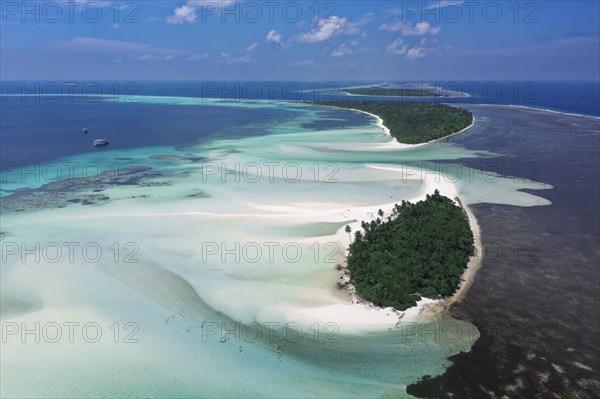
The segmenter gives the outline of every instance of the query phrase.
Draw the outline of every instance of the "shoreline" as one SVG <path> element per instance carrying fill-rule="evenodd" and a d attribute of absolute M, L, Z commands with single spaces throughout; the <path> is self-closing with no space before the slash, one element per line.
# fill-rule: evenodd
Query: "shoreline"
<path fill-rule="evenodd" d="M 452 296 L 438 300 L 436 303 L 424 306 L 420 313 L 422 317 L 422 321 L 428 321 L 443 315 L 446 312 L 455 304 L 463 300 L 466 296 L 475 279 L 477 273 L 482 266 L 483 256 L 483 246 L 481 240 L 481 230 L 478 222 L 469 206 L 463 203 L 458 196 L 454 199 L 462 209 L 468 219 L 469 223 L 474 239 L 474 254 L 470 258 L 460 279 L 460 284 L 458 288 Z"/>
<path fill-rule="evenodd" d="M 482 263 L 483 255 L 479 225 L 474 215 L 468 206 L 461 201 L 453 184 L 453 195 L 446 195 L 459 205 L 467 217 L 474 239 L 474 254 L 469 260 L 461 277 L 461 282 L 459 286 L 451 297 L 437 299 L 421 298 L 416 305 L 403 311 L 398 310 L 392 307 L 380 307 L 359 296 L 355 288 L 350 282 L 349 271 L 345 262 L 341 263 L 339 286 L 340 290 L 347 292 L 350 296 L 353 305 L 362 305 L 365 309 L 382 311 L 387 317 L 390 313 L 398 317 L 394 327 L 404 322 L 430 321 L 442 315 L 450 308 L 452 304 L 463 299 L 473 282 L 474 278 Z M 353 108 L 344 108 L 329 106 L 339 109 L 345 109 L 366 114 L 374 118 L 377 126 L 383 129 L 386 134 L 390 136 L 391 141 L 378 147 L 381 148 L 390 147 L 414 148 L 445 139 L 463 133 L 475 125 L 475 115 L 470 125 L 449 135 L 423 143 L 415 144 L 400 143 L 392 136 L 389 128 L 383 123 L 383 119 L 379 116 L 366 111 Z M 336 235 L 344 244 L 345 228 L 341 228 Z M 390 212 L 395 204 L 383 204 L 380 209 Z M 360 221 L 349 224 L 354 232 L 360 229 Z M 351 241 L 343 245 L 345 258 Z M 426 187 L 427 192 L 433 192 L 432 187 Z M 419 199 L 411 199 L 415 201 Z"/>
<path fill-rule="evenodd" d="M 475 278 L 478 271 L 482 267 L 483 253 L 480 226 L 471 209 L 456 196 L 452 199 L 463 211 L 468 220 L 474 239 L 474 254 L 470 258 L 460 278 L 460 284 L 452 296 L 443 298 L 435 299 L 423 297 L 419 300 L 415 306 L 403 310 L 399 310 L 392 307 L 384 307 L 378 306 L 360 296 L 356 291 L 355 286 L 351 283 L 349 270 L 346 263 L 340 265 L 339 271 L 341 275 L 338 287 L 341 290 L 347 292 L 350 296 L 352 304 L 362 306 L 372 310 L 377 310 L 386 314 L 393 313 L 398 319 L 394 326 L 397 328 L 399 324 L 409 322 L 424 322 L 431 321 L 441 316 L 448 311 L 453 304 L 459 302 L 464 299 Z M 360 225 L 360 221 L 351 225 Z M 343 227 L 340 231 L 346 234 Z M 345 255 L 348 251 L 348 246 L 346 246 Z"/>

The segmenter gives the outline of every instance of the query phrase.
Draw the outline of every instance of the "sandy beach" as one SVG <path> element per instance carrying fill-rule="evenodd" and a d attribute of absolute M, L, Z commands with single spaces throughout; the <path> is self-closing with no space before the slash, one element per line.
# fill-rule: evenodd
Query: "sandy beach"
<path fill-rule="evenodd" d="M 424 200 L 426 195 L 431 193 L 437 188 L 441 194 L 453 199 L 457 205 L 461 206 L 468 218 L 469 224 L 474 236 L 474 254 L 470 259 L 461 278 L 460 286 L 452 297 L 440 299 L 422 298 L 415 306 L 403 311 L 399 311 L 390 307 L 385 308 L 379 307 L 360 297 L 357 293 L 355 288 L 350 282 L 349 274 L 346 265 L 342 265 L 341 273 L 344 290 L 349 293 L 353 304 L 360 308 L 353 314 L 358 318 L 364 312 L 364 308 L 379 311 L 388 323 L 395 325 L 399 322 L 407 322 L 430 321 L 441 315 L 454 303 L 463 299 L 467 293 L 481 265 L 483 256 L 483 250 L 479 225 L 470 208 L 459 200 L 455 187 L 451 183 L 439 184 L 433 183 L 434 177 L 426 185 L 426 192 L 418 198 L 411 199 L 411 203 Z M 346 249 L 350 243 L 348 235 L 343 227 L 338 232 L 337 237 Z M 391 213 L 395 203 L 369 209 L 367 215 L 376 213 L 378 209 L 382 209 L 387 214 Z M 362 230 L 359 222 L 350 224 L 353 233 Z M 370 166 L 376 169 L 389 170 L 391 168 Z M 332 312 L 341 310 L 333 307 Z M 359 220 L 369 220 L 368 216 Z M 334 317 L 333 313 L 327 316 Z"/>

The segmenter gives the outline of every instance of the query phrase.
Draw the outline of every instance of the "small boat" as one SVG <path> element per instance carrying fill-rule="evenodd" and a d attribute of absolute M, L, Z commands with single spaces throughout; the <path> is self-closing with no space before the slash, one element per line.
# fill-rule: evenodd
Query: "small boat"
<path fill-rule="evenodd" d="M 93 143 L 94 146 L 104 146 L 109 144 L 109 141 L 108 141 L 104 139 L 95 139 Z"/>
<path fill-rule="evenodd" d="M 82 131 L 85 135 L 86 134 L 90 131 L 86 128 L 83 128 Z"/>

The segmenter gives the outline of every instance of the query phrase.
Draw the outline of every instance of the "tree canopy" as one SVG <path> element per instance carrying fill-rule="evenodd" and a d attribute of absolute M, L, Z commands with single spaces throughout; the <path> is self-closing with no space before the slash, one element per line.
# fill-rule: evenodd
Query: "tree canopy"
<path fill-rule="evenodd" d="M 351 280 L 360 296 L 379 306 L 391 306 L 399 310 L 404 310 L 414 305 L 422 297 L 434 298 L 450 296 L 459 287 L 461 277 L 474 250 L 474 238 L 467 218 L 462 209 L 450 199 L 441 195 L 437 190 L 431 195 L 427 195 L 426 200 L 415 203 L 403 201 L 400 205 L 396 204 L 392 214 L 384 221 L 380 217 L 370 222 L 362 222 L 364 233 L 358 230 L 355 234 L 355 240 L 350 244 L 347 262 Z"/>
<path fill-rule="evenodd" d="M 470 125 L 473 121 L 472 113 L 464 109 L 443 104 L 416 102 L 378 101 L 341 101 L 318 102 L 314 104 L 361 110 L 377 115 L 382 119 L 385 126 L 389 128 L 391 135 L 396 138 L 399 142 L 409 144 L 418 144 L 445 137 L 461 130 Z"/>

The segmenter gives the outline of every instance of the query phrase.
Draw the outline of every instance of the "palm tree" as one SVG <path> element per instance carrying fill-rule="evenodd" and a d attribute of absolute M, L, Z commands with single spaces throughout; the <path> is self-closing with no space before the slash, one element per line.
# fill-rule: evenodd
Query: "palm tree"
<path fill-rule="evenodd" d="M 349 234 L 350 243 L 351 241 L 352 243 L 351 232 L 352 231 L 350 226 L 348 225 L 346 225 L 345 228 L 345 232 Z"/>

